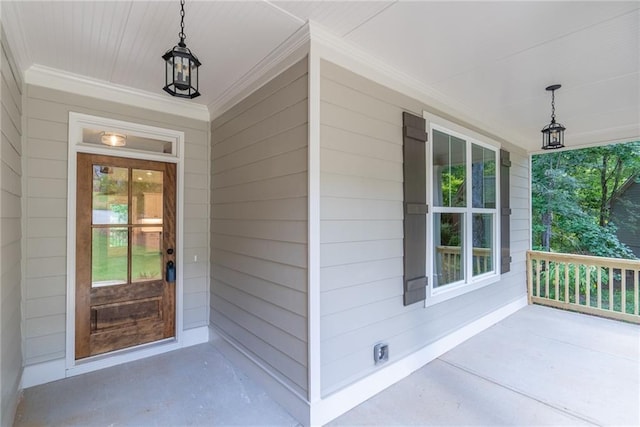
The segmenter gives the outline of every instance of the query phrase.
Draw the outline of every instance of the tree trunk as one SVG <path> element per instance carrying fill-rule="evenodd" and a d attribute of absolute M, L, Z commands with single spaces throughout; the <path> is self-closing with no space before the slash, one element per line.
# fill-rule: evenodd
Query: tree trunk
<path fill-rule="evenodd" d="M 610 194 L 604 193 L 606 196 L 606 202 L 604 208 L 604 222 L 606 225 L 609 221 L 611 209 L 611 203 L 622 182 L 621 178 L 622 174 L 623 165 L 622 158 L 617 157 L 616 164 L 612 175 L 614 175 L 614 180 L 613 185 L 610 191 Z"/>
<path fill-rule="evenodd" d="M 607 184 L 607 172 L 608 158 L 608 154 L 604 153 L 602 159 L 602 167 L 600 175 L 601 187 L 602 191 L 601 196 L 599 218 L 599 226 L 604 227 L 606 223 L 606 211 L 608 187 Z"/>
<path fill-rule="evenodd" d="M 550 250 L 551 231 L 552 217 L 552 212 L 548 211 L 542 214 L 542 223 L 544 227 L 544 230 L 542 234 L 542 244 L 543 250 L 549 252 Z"/>

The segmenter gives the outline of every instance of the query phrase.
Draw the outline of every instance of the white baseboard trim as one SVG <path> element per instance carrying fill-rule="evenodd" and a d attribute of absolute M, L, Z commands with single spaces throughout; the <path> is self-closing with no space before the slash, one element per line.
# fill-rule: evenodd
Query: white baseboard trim
<path fill-rule="evenodd" d="M 433 360 L 470 338 L 519 310 L 527 305 L 527 299 L 526 295 L 513 302 L 459 329 L 445 337 L 353 384 L 312 404 L 310 414 L 310 425 L 322 425 L 327 423 L 358 405 L 411 374 Z"/>
<path fill-rule="evenodd" d="M 22 377 L 22 383 L 21 388 L 24 389 L 34 386 L 58 380 L 65 378 L 66 360 L 63 358 L 31 365 L 25 366 Z"/>
<path fill-rule="evenodd" d="M 182 347 L 187 347 L 204 343 L 208 342 L 210 339 L 209 335 L 210 327 L 206 326 L 199 327 L 190 329 L 183 331 L 183 336 Z"/>
<path fill-rule="evenodd" d="M 6 399 L 4 407 L 0 408 L 0 425 L 5 426 L 9 426 L 13 425 L 16 413 L 19 405 L 22 399 L 23 394 L 22 385 L 23 369 L 21 368 L 15 383 L 10 385 L 11 391 L 8 391 L 4 396 Z"/>
<path fill-rule="evenodd" d="M 215 342 L 214 345 L 225 357 L 238 367 L 254 381 L 264 388 L 268 395 L 282 406 L 295 418 L 304 425 L 309 425 L 310 421 L 310 407 L 308 401 L 279 380 L 261 363 L 254 357 L 248 353 L 231 338 L 221 331 L 210 325 L 210 335 Z"/>
<path fill-rule="evenodd" d="M 144 346 L 138 349 L 127 350 L 111 355 L 107 355 L 67 368 L 65 358 L 26 366 L 23 371 L 21 388 L 23 389 L 73 376 L 82 374 L 133 361 L 142 359 L 186 347 L 209 342 L 209 326 L 203 326 L 183 331 L 180 341 L 171 340 Z"/>

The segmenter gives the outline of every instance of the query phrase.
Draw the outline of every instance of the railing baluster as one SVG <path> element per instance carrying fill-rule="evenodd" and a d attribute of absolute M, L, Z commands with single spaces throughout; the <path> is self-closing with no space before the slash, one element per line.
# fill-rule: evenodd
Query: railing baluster
<path fill-rule="evenodd" d="M 591 286 L 590 287 L 591 274 L 591 270 L 590 265 L 585 265 L 586 272 L 585 291 L 585 304 L 586 306 L 590 306 L 590 294 L 591 294 L 590 290 Z"/>
<path fill-rule="evenodd" d="M 564 270 L 565 274 L 564 287 L 564 302 L 568 304 L 569 302 L 569 271 L 570 265 L 568 262 L 564 264 L 565 269 Z"/>
<path fill-rule="evenodd" d="M 602 293 L 601 295 L 602 279 L 602 273 L 601 268 L 599 265 L 597 268 L 597 307 L 601 309 L 601 301 Z"/>
<path fill-rule="evenodd" d="M 621 311 L 622 313 L 626 313 L 626 271 L 625 269 L 621 269 Z"/>
<path fill-rule="evenodd" d="M 549 287 L 551 271 L 551 263 L 548 259 L 546 260 L 545 261 L 545 270 L 546 274 L 545 275 L 545 298 L 549 298 Z"/>
<path fill-rule="evenodd" d="M 527 252 L 526 256 L 527 276 L 528 298 L 528 304 L 532 304 L 533 286 L 533 263 L 532 256 L 530 252 Z"/>
<path fill-rule="evenodd" d="M 559 300 L 559 272 L 561 264 L 562 263 L 557 262 L 553 265 L 555 265 L 555 300 Z"/>
<path fill-rule="evenodd" d="M 633 272 L 633 298 L 635 302 L 634 301 L 633 308 L 633 314 L 638 315 L 638 311 L 640 308 L 640 294 L 638 294 L 638 281 L 640 281 L 640 270 L 638 270 Z"/>
<path fill-rule="evenodd" d="M 576 305 L 580 305 L 579 292 L 579 284 L 580 268 L 581 264 L 577 263 L 575 265 L 575 291 L 574 289 L 575 297 L 574 302 Z"/>
<path fill-rule="evenodd" d="M 610 311 L 614 311 L 614 297 L 613 286 L 615 275 L 615 269 L 611 267 L 609 270 L 609 301 L 608 308 Z"/>
<path fill-rule="evenodd" d="M 536 263 L 536 296 L 540 298 L 540 285 L 541 267 L 541 261 L 539 258 Z"/>

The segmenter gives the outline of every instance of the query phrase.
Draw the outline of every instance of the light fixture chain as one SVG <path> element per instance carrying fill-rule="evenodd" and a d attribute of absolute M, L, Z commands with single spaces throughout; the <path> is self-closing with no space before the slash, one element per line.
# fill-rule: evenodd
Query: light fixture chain
<path fill-rule="evenodd" d="M 184 33 L 184 19 L 185 13 L 184 8 L 185 0 L 181 0 L 181 9 L 180 13 L 181 19 L 181 30 L 179 34 L 179 37 L 183 43 L 186 38 L 186 37 Z"/>
<path fill-rule="evenodd" d="M 555 90 L 552 90 L 552 122 L 555 122 Z"/>

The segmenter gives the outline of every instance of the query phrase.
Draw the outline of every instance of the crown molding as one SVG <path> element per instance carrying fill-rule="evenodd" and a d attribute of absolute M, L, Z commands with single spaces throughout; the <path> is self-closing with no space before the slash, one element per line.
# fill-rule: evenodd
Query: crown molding
<path fill-rule="evenodd" d="M 28 68 L 25 73 L 25 83 L 49 88 L 119 103 L 203 121 L 209 121 L 209 113 L 206 106 L 143 91 L 101 80 L 95 79 L 35 64 Z"/>
<path fill-rule="evenodd" d="M 216 99 L 208 104 L 211 120 L 221 115 L 242 100 L 276 76 L 297 62 L 309 53 L 310 31 L 310 27 L 309 22 L 307 22 L 258 63 L 248 71 L 227 89 Z"/>

